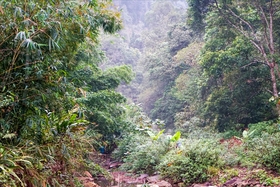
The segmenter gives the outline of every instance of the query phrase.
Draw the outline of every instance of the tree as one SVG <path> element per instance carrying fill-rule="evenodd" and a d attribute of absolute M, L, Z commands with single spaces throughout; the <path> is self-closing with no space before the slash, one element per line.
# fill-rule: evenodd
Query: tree
<path fill-rule="evenodd" d="M 255 51 L 254 58 L 249 62 L 250 64 L 263 63 L 268 67 L 272 86 L 270 91 L 273 97 L 278 100 L 279 96 L 278 89 L 278 83 L 280 76 L 278 64 L 279 54 L 279 40 L 277 39 L 279 36 L 279 26 L 275 23 L 279 22 L 279 8 L 280 2 L 277 0 L 257 0 L 235 1 L 219 1 L 215 0 L 211 1 L 199 0 L 190 0 L 190 9 L 192 20 L 200 20 L 200 23 L 206 23 L 206 25 L 214 25 L 220 28 L 225 26 L 236 34 L 243 37 L 243 39 L 248 41 L 253 46 Z M 207 15 L 209 20 L 205 22 L 201 21 Z M 279 104 L 277 104 L 278 112 L 280 114 Z M 209 19 L 210 16 L 215 16 L 215 19 Z"/>
<path fill-rule="evenodd" d="M 1 63 L 0 67 L 1 91 L 0 96 L 1 100 L 0 105 L 0 127 L 2 134 L 9 133 L 14 133 L 20 136 L 26 126 L 28 127 L 39 124 L 33 120 L 40 117 L 43 114 L 50 111 L 59 115 L 69 111 L 75 104 L 73 97 L 69 97 L 69 93 L 73 92 L 70 82 L 67 81 L 67 69 L 73 65 L 72 61 L 81 43 L 90 40 L 98 44 L 98 36 L 101 28 L 106 32 L 113 33 L 121 28 L 120 14 L 112 8 L 109 1 L 100 1 L 98 0 L 85 2 L 79 1 L 60 1 L 56 0 L 52 1 L 43 0 L 37 1 L 20 1 L 14 0 L 8 1 L 4 0 L 0 2 L 0 24 L 1 28 L 0 35 L 0 55 Z"/>
<path fill-rule="evenodd" d="M 204 110 L 203 114 L 208 124 L 211 124 L 221 131 L 238 128 L 241 130 L 239 124 L 243 124 L 241 128 L 245 128 L 247 124 L 275 118 L 275 111 L 271 103 L 269 103 L 269 93 L 265 90 L 269 90 L 269 70 L 264 63 L 251 63 L 255 58 L 257 54 L 253 47 L 247 39 L 231 30 L 226 26 L 214 27 L 215 24 L 209 24 L 206 29 L 205 40 L 205 45 L 200 56 L 200 64 L 203 68 L 204 74 L 207 78 L 202 88 L 202 95 L 204 99 Z M 211 14 L 208 19 L 212 19 L 211 23 L 220 22 L 215 14 Z"/>
<path fill-rule="evenodd" d="M 96 46 L 88 44 L 80 45 L 80 49 L 74 59 L 72 67 L 68 69 L 68 74 L 67 78 L 73 85 L 75 92 L 71 94 L 75 99 L 78 106 L 79 113 L 83 114 L 88 121 L 90 122 L 89 129 L 93 129 L 102 135 L 104 140 L 113 142 L 115 137 L 121 134 L 121 131 L 125 128 L 126 124 L 124 117 L 124 110 L 121 104 L 125 103 L 126 99 L 122 94 L 116 92 L 116 88 L 123 83 L 127 84 L 132 80 L 133 74 L 132 70 L 130 66 L 124 65 L 116 67 L 112 67 L 105 70 L 102 70 L 98 67 L 99 61 L 96 62 L 94 56 L 102 55 L 101 51 L 96 50 Z"/>

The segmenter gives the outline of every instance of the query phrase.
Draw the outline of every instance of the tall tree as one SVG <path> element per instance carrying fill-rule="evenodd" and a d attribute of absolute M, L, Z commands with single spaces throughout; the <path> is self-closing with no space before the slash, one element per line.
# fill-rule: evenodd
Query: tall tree
<path fill-rule="evenodd" d="M 212 23 L 202 21 L 206 15 L 215 16 L 220 21 L 214 21 L 216 27 L 221 27 L 225 26 L 230 29 L 236 34 L 244 37 L 254 48 L 256 52 L 254 58 L 250 63 L 252 64 L 257 63 L 264 63 L 269 69 L 269 73 L 271 81 L 271 93 L 275 100 L 279 100 L 279 91 L 278 84 L 280 77 L 278 62 L 279 56 L 279 26 L 274 23 L 279 23 L 279 10 L 280 1 L 276 0 L 256 0 L 234 1 L 225 1 L 215 0 L 211 1 L 201 0 L 190 0 L 191 17 L 193 18 L 193 24 L 195 24 L 195 20 L 200 21 L 199 23 L 214 24 Z M 279 104 L 277 104 L 278 112 L 280 114 Z"/>

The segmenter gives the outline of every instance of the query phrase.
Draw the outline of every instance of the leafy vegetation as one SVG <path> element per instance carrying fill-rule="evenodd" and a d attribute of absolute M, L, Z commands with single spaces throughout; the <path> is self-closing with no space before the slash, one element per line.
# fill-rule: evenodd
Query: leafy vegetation
<path fill-rule="evenodd" d="M 267 127 L 260 127 L 259 124 L 251 124 L 249 129 L 243 132 L 243 136 L 226 139 L 223 138 L 224 135 L 216 132 L 206 132 L 203 130 L 200 132 L 195 131 L 188 133 L 188 137 L 178 137 L 179 132 L 172 135 L 166 135 L 160 136 L 158 140 L 153 140 L 146 131 L 151 131 L 150 128 L 140 131 L 135 131 L 132 136 L 125 136 L 114 153 L 115 158 L 121 159 L 124 163 L 120 168 L 126 171 L 136 173 L 150 173 L 158 172 L 164 178 L 170 181 L 177 183 L 183 182 L 186 187 L 194 183 L 201 183 L 211 180 L 214 184 L 221 185 L 233 178 L 242 176 L 242 180 L 246 180 L 249 178 L 257 180 L 262 184 L 271 185 L 276 185 L 279 183 L 278 178 L 272 175 L 269 170 L 279 173 L 278 149 L 279 129 L 276 122 L 264 122 Z M 262 128 L 262 132 L 260 135 L 258 129 Z M 247 173 L 244 174 L 244 170 L 248 170 Z M 238 167 L 244 168 L 240 171 Z"/>
<path fill-rule="evenodd" d="M 166 1 L 154 0 L 148 1 L 102 0 L 84 1 L 80 0 L 68 1 L 60 1 L 32 0 L 28 1 L 2 0 L 0 4 L 0 80 L 0 186 L 84 186 L 77 178 L 86 170 L 94 176 L 109 174 L 92 159 L 101 147 L 106 154 L 113 152 L 113 157 L 123 163 L 120 169 L 137 174 L 158 172 L 166 180 L 188 186 L 194 183 L 202 183 L 208 180 L 217 185 L 222 185 L 234 177 L 244 180 L 257 180 L 262 185 L 274 186 L 279 185 L 280 162 L 279 137 L 279 112 L 280 106 L 278 89 L 280 76 L 278 64 L 279 58 L 279 26 L 275 23 L 279 21 L 279 1 L 230 1 L 186 0 Z"/>
<path fill-rule="evenodd" d="M 98 46 L 100 29 L 107 33 L 113 33 L 121 29 L 122 25 L 119 11 L 114 9 L 110 1 L 90 1 L 86 3 L 81 1 L 42 1 L 4 1 L 0 1 L 1 23 L 0 50 L 1 58 L 0 76 L 1 80 L 0 107 L 1 112 L 0 137 L 1 152 L 0 156 L 1 186 L 77 186 L 79 182 L 74 176 L 76 172 L 82 172 L 86 170 L 91 170 L 91 162 L 87 157 L 89 151 L 94 149 L 104 142 L 112 143 L 111 136 L 119 134 L 125 123 L 122 118 L 123 112 L 120 104 L 125 102 L 125 98 L 114 90 L 123 81 L 127 83 L 132 79 L 132 70 L 127 66 L 116 67 L 103 71 L 97 66 L 104 59 L 104 55 Z"/>
<path fill-rule="evenodd" d="M 163 158 L 161 163 L 157 166 L 160 173 L 163 177 L 169 177 L 176 182 L 183 181 L 187 185 L 197 182 L 205 182 L 209 177 L 208 173 L 208 168 L 213 167 L 219 167 L 222 165 L 219 155 L 222 149 L 217 148 L 216 142 L 206 141 L 205 142 L 198 140 L 199 141 L 195 141 L 183 143 L 180 148 L 171 151 L 167 154 Z"/>

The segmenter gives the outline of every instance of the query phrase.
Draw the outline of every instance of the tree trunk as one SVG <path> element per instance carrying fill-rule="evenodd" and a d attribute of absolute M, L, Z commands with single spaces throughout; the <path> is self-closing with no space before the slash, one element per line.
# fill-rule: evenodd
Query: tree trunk
<path fill-rule="evenodd" d="M 278 99 L 279 96 L 277 86 L 277 82 L 275 72 L 275 66 L 276 68 L 278 67 L 273 64 L 275 63 L 271 63 L 269 67 L 270 67 L 270 71 L 272 86 L 273 90 L 272 90 L 274 98 L 275 98 L 277 102 L 276 101 L 276 105 L 278 116 L 280 116 L 280 102 L 278 101 L 279 97 Z"/>
<path fill-rule="evenodd" d="M 276 78 L 275 74 L 274 67 L 270 67 L 270 72 L 272 84 L 273 92 L 273 96 L 277 98 L 278 96 L 278 91 L 276 82 Z"/>

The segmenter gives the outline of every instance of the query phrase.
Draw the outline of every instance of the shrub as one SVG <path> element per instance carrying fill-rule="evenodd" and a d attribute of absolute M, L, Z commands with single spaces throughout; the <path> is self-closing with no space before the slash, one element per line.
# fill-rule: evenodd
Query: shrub
<path fill-rule="evenodd" d="M 66 132 L 66 133 L 55 136 L 49 139 L 47 143 L 41 144 L 35 141 L 21 139 L 21 143 L 15 146 L 0 143 L 0 186 L 6 187 L 41 186 L 78 186 L 79 181 L 73 177 L 77 173 L 82 173 L 87 170 L 93 173 L 103 173 L 101 169 L 96 165 L 90 165 L 89 158 L 89 153 L 93 148 L 92 144 L 98 141 L 97 140 L 94 132 L 84 134 L 84 129 L 82 125 L 71 124 Z M 41 134 L 47 137 L 52 133 Z M 66 120 L 58 124 L 66 124 Z M 6 141 L 10 140 L 8 137 Z M 45 137 L 43 140 L 47 140 Z"/>
<path fill-rule="evenodd" d="M 222 135 L 224 139 L 229 139 L 233 137 L 234 136 L 238 137 L 242 137 L 242 131 L 240 130 L 229 130 L 225 132 L 222 134 Z"/>
<path fill-rule="evenodd" d="M 157 141 L 150 139 L 152 138 L 141 135 L 135 135 L 133 139 L 130 143 L 126 145 L 127 152 L 126 153 L 126 157 L 123 159 L 124 163 L 121 167 L 121 169 L 131 172 L 140 173 L 146 173 L 150 174 L 156 171 L 155 168 L 160 162 L 161 156 L 165 154 L 167 152 L 168 146 L 166 145 L 162 137 Z M 115 154 L 117 154 L 116 151 Z M 123 149 L 118 149 L 121 150 Z"/>
<path fill-rule="evenodd" d="M 270 120 L 271 121 L 265 121 L 253 124 L 249 124 L 248 126 L 251 132 L 253 132 L 253 134 L 251 135 L 255 136 L 253 137 L 260 136 L 264 133 L 273 134 L 279 132 L 279 125 L 277 125 L 274 121 Z"/>
<path fill-rule="evenodd" d="M 226 169 L 222 171 L 224 172 L 219 176 L 219 181 L 222 183 L 224 183 L 229 180 L 233 178 L 233 177 L 237 177 L 239 173 L 238 170 L 237 170 L 234 168 L 230 169 Z"/>
<path fill-rule="evenodd" d="M 260 183 L 266 186 L 278 186 L 279 184 L 279 178 L 276 178 L 266 172 L 265 170 L 259 169 L 260 170 L 253 171 L 250 177 L 251 179 L 255 179 L 260 181 Z"/>
<path fill-rule="evenodd" d="M 246 154 L 248 158 L 254 162 L 254 163 L 259 164 L 279 173 L 280 173 L 280 133 L 271 134 L 265 133 L 263 133 L 260 137 L 256 137 L 248 140 L 245 144 Z"/>
<path fill-rule="evenodd" d="M 167 153 L 162 159 L 160 163 L 157 168 L 163 177 L 167 177 L 171 179 L 175 182 L 185 181 L 183 182 L 188 185 L 194 182 L 204 182 L 210 177 L 208 174 L 208 167 L 216 167 L 218 168 L 223 165 L 222 161 L 219 156 L 221 150 L 219 146 L 217 145 L 216 141 L 196 140 L 198 141 L 194 141 L 185 143 L 181 150 L 174 150 Z"/>

